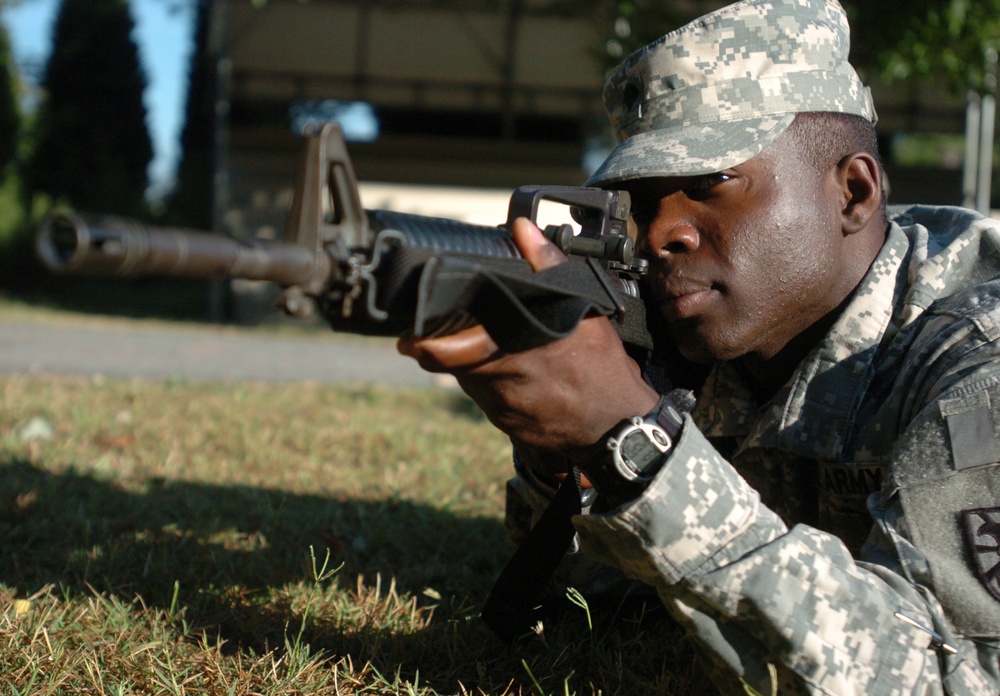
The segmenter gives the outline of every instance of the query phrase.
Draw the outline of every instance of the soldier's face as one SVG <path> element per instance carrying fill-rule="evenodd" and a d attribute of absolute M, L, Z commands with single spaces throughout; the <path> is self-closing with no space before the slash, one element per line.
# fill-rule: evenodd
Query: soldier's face
<path fill-rule="evenodd" d="M 822 174 L 801 159 L 792 139 L 782 138 L 760 155 L 736 167 L 712 175 L 636 180 L 623 187 L 632 193 L 633 215 L 639 231 L 640 248 L 651 262 L 649 289 L 683 355 L 699 362 L 727 360 L 750 354 L 767 360 L 843 301 L 843 279 L 847 261 L 841 224 L 842 194 L 834 169 Z"/>

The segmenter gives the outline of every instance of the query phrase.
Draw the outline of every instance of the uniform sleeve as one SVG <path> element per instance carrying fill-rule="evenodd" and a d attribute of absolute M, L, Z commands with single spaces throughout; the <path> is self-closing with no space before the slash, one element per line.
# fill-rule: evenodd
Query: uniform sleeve
<path fill-rule="evenodd" d="M 890 495 L 873 510 L 879 542 L 872 547 L 873 561 L 856 561 L 839 538 L 807 526 L 787 528 L 689 420 L 667 463 L 643 495 L 609 514 L 581 516 L 575 520 L 585 554 L 622 569 L 626 574 L 654 587 L 666 605 L 716 665 L 720 685 L 735 675 L 762 693 L 772 693 L 768 665 L 776 669 L 778 693 L 881 694 L 937 693 L 999 694 L 997 640 L 973 640 L 955 635 L 932 588 L 914 581 L 905 568 L 927 561 L 911 542 L 899 494 Z M 900 544 L 906 544 L 907 566 L 900 559 Z M 940 636 L 940 641 L 915 624 L 927 627 Z M 951 655 L 940 642 L 958 651 Z"/>

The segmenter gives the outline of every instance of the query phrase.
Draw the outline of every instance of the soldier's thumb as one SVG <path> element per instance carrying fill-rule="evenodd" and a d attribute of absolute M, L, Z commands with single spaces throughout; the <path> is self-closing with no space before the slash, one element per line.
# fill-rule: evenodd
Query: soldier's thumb
<path fill-rule="evenodd" d="M 515 220 L 512 225 L 511 232 L 514 240 L 523 257 L 527 260 L 535 272 L 565 262 L 567 258 L 560 249 L 546 239 L 537 226 L 530 220 L 522 217 Z"/>

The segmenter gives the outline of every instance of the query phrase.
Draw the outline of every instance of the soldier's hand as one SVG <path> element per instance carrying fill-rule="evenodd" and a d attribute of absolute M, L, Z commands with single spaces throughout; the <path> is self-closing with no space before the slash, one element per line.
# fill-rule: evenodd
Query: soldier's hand
<path fill-rule="evenodd" d="M 534 349 L 515 353 L 503 353 L 481 325 L 440 339 L 399 339 L 398 351 L 415 358 L 426 371 L 453 373 L 464 391 L 479 405 L 491 422 L 509 436 L 526 463 L 541 475 L 558 476 L 566 472 L 574 458 L 582 455 L 621 419 L 649 412 L 658 400 L 658 394 L 642 380 L 639 368 L 627 355 L 614 328 L 606 317 L 586 318 L 569 337 Z M 513 237 L 523 256 L 536 271 L 567 261 L 565 256 L 527 219 L 517 219 L 512 228 Z"/>

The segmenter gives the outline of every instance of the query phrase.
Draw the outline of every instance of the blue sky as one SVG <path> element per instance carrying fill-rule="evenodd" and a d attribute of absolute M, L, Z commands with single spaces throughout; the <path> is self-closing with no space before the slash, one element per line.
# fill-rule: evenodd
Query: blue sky
<path fill-rule="evenodd" d="M 171 11 L 171 6 L 182 5 L 172 0 L 129 0 L 136 29 L 133 37 L 138 46 L 148 85 L 144 98 L 148 113 L 147 122 L 153 142 L 155 155 L 150 170 L 152 189 L 157 191 L 169 186 L 173 176 L 179 149 L 179 134 L 182 126 L 188 63 L 192 47 L 192 20 L 190 10 Z M 20 66 L 43 66 L 50 50 L 51 35 L 59 0 L 22 0 L 16 8 L 3 10 L 0 16 L 9 32 L 15 59 Z"/>

